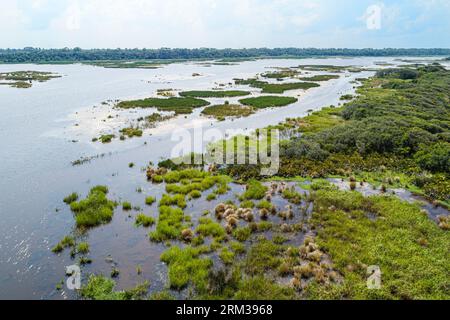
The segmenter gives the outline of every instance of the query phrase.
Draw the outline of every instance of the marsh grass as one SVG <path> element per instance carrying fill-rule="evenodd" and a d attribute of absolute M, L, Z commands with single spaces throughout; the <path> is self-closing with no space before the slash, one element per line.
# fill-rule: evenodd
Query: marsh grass
<path fill-rule="evenodd" d="M 221 105 L 215 105 L 206 107 L 202 112 L 203 115 L 213 117 L 220 120 L 230 117 L 234 118 L 247 117 L 253 114 L 254 112 L 253 108 L 248 106 L 237 105 L 229 104 L 225 104 Z"/>
<path fill-rule="evenodd" d="M 171 111 L 177 114 L 188 114 L 192 113 L 193 109 L 203 107 L 209 105 L 209 102 L 205 101 L 205 100 L 188 97 L 172 97 L 168 98 L 149 98 L 140 100 L 128 101 L 124 101 L 120 102 L 116 107 L 124 109 L 137 108 L 155 108 L 160 111 Z"/>
<path fill-rule="evenodd" d="M 135 219 L 135 224 L 138 226 L 149 227 L 155 224 L 155 219 L 152 217 L 146 216 L 145 214 L 141 213 L 137 215 Z"/>
<path fill-rule="evenodd" d="M 250 95 L 250 92 L 246 91 L 236 90 L 221 91 L 217 90 L 213 90 L 211 91 L 185 91 L 180 93 L 180 96 L 184 97 L 203 98 L 218 98 L 237 97 Z"/>
<path fill-rule="evenodd" d="M 298 101 L 298 98 L 279 96 L 260 96 L 262 97 L 258 97 L 243 99 L 239 101 L 241 104 L 253 107 L 259 109 L 269 108 L 276 107 L 281 107 L 289 105 L 294 103 Z"/>
<path fill-rule="evenodd" d="M 104 186 L 97 186 L 92 188 L 86 198 L 77 202 L 71 202 L 70 207 L 74 213 L 77 227 L 93 227 L 110 222 L 113 216 L 115 208 L 117 204 L 107 198 L 108 188 Z"/>
<path fill-rule="evenodd" d="M 169 269 L 168 272 L 169 284 L 171 288 L 178 290 L 185 288 L 189 283 L 193 284 L 197 291 L 201 292 L 205 292 L 208 286 L 208 277 L 209 271 L 212 266 L 212 261 L 208 258 L 200 258 L 200 255 L 209 251 L 208 247 L 196 247 L 198 248 L 187 247 L 182 249 L 176 246 L 173 246 L 161 255 L 161 260 L 167 264 Z"/>
<path fill-rule="evenodd" d="M 78 194 L 74 192 L 75 193 L 70 194 L 69 196 L 65 197 L 63 201 L 65 201 L 63 202 L 69 205 L 74 202 L 78 200 L 79 196 Z"/>

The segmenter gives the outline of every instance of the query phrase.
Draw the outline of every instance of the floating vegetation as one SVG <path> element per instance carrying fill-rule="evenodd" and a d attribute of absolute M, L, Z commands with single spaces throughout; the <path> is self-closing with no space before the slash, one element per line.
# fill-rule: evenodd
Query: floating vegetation
<path fill-rule="evenodd" d="M 249 98 L 238 101 L 244 105 L 246 105 L 260 109 L 266 108 L 279 107 L 288 106 L 286 105 L 292 104 L 298 101 L 298 98 L 279 96 L 260 96 L 262 97 Z"/>
<path fill-rule="evenodd" d="M 8 85 L 15 88 L 28 88 L 32 87 L 33 82 L 45 82 L 55 78 L 60 78 L 61 76 L 50 72 L 30 71 L 17 71 L 13 72 L 0 73 L 0 85 Z M 5 80 L 7 82 L 1 82 Z"/>
<path fill-rule="evenodd" d="M 214 90 L 210 91 L 185 91 L 180 93 L 179 95 L 183 97 L 204 98 L 219 98 L 238 97 L 250 95 L 250 92 L 246 91 L 234 90 L 225 91 Z"/>
<path fill-rule="evenodd" d="M 116 107 L 124 109 L 137 108 L 155 108 L 160 111 L 171 111 L 176 113 L 174 114 L 188 114 L 192 113 L 193 109 L 206 106 L 210 104 L 210 103 L 204 100 L 190 97 L 171 97 L 169 98 L 148 98 L 140 100 L 126 101 L 119 102 Z"/>
<path fill-rule="evenodd" d="M 91 189 L 87 197 L 79 202 L 71 202 L 70 207 L 74 213 L 77 227 L 93 227 L 110 222 L 113 216 L 116 203 L 107 198 L 108 188 L 104 186 L 98 186 Z"/>
<path fill-rule="evenodd" d="M 225 104 L 221 105 L 207 106 L 202 112 L 203 115 L 210 116 L 215 118 L 219 120 L 223 120 L 228 117 L 238 118 L 241 117 L 247 117 L 253 114 L 254 110 L 252 107 L 239 105 L 229 104 Z"/>

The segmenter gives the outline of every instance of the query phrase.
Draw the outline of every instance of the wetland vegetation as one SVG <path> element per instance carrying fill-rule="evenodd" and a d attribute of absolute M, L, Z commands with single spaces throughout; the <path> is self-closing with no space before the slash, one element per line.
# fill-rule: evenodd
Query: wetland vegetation
<path fill-rule="evenodd" d="M 147 209 L 155 209 L 156 215 L 143 213 L 129 202 L 122 202 L 122 210 L 127 212 L 136 226 L 148 233 L 148 246 L 164 247 L 160 259 L 167 268 L 167 284 L 161 292 L 146 281 L 129 290 L 117 291 L 115 280 L 99 275 L 93 275 L 86 280 L 80 293 L 85 299 L 170 299 L 174 296 L 195 299 L 449 299 L 448 248 L 450 241 L 448 215 L 434 217 L 424 204 L 407 202 L 395 193 L 407 190 L 426 198 L 433 208 L 450 206 L 450 139 L 450 72 L 438 65 L 386 69 L 369 79 L 362 80 L 356 95 L 346 96 L 343 107 L 330 106 L 301 118 L 291 118 L 273 127 L 282 131 L 287 138 L 281 142 L 281 164 L 277 177 L 261 177 L 258 165 L 196 165 L 177 164 L 170 159 L 149 165 L 142 171 L 155 194 L 140 194 Z M 99 186 L 92 189 L 84 200 L 76 192 L 63 199 L 72 210 L 77 228 L 85 230 L 111 221 L 118 203 L 108 197 L 108 188 Z M 255 109 L 284 106 L 297 102 L 296 98 L 285 96 L 261 96 L 239 100 L 242 105 L 224 104 L 205 108 L 203 114 L 217 117 L 242 116 L 242 108 Z M 189 111 L 209 105 L 207 101 L 197 99 L 193 96 L 164 99 L 153 98 L 119 103 L 121 108 L 150 107 L 168 111 L 169 100 L 183 110 Z M 62 239 L 52 250 L 57 254 L 68 248 L 79 254 L 88 254 L 90 250 L 75 234 Z M 374 264 L 382 269 L 382 286 L 380 290 L 370 290 L 367 286 L 367 269 Z M 237 83 L 261 87 L 269 83 L 253 79 Z M 336 71 L 348 67 L 314 66 L 317 70 Z M 111 278 L 120 277 L 120 270 L 114 267 Z"/>
<path fill-rule="evenodd" d="M 250 95 L 250 92 L 246 91 L 235 90 L 221 91 L 217 90 L 214 90 L 210 91 L 185 91 L 180 93 L 179 95 L 183 97 L 204 98 L 221 98 L 238 97 Z"/>
<path fill-rule="evenodd" d="M 155 108 L 160 111 L 166 111 L 173 112 L 176 114 L 188 114 L 192 113 L 193 109 L 202 107 L 206 106 L 210 104 L 209 102 L 204 100 L 190 97 L 172 97 L 168 98 L 148 98 L 140 100 L 123 101 L 119 102 L 115 107 L 123 109 L 142 108 Z"/>
<path fill-rule="evenodd" d="M 250 85 L 248 86 L 262 89 L 262 93 L 281 94 L 286 91 L 302 89 L 302 90 L 306 90 L 320 86 L 319 84 L 311 82 L 304 82 L 282 83 L 271 83 L 253 78 L 251 79 L 245 79 L 247 80 L 239 79 L 235 80 L 236 85 Z"/>
<path fill-rule="evenodd" d="M 0 85 L 7 85 L 16 88 L 29 88 L 33 86 L 33 82 L 45 82 L 55 78 L 60 78 L 61 76 L 50 72 L 30 71 L 17 71 L 13 72 L 0 73 Z"/>

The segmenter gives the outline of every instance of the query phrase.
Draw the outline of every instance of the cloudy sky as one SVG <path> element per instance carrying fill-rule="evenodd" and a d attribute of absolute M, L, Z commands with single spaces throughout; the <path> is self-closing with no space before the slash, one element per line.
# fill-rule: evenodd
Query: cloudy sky
<path fill-rule="evenodd" d="M 450 47 L 450 0 L 387 0 L 383 1 L 359 0 L 0 0 L 0 47 L 60 47 L 107 48 L 126 47 L 130 48 L 193 47 L 241 48 L 246 47 L 349 47 L 353 48 L 370 47 Z"/>

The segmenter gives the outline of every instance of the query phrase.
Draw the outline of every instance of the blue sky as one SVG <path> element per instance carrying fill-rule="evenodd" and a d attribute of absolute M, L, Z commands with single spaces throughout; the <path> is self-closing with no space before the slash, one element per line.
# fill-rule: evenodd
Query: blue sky
<path fill-rule="evenodd" d="M 102 47 L 154 48 L 165 47 L 215 47 L 219 48 L 268 47 L 349 47 L 354 48 L 373 47 L 377 48 L 392 47 L 450 47 L 450 0 L 394 0 L 388 1 L 350 0 L 163 0 L 0 0 L 0 47 L 81 47 L 85 48 Z"/>

